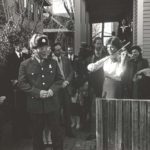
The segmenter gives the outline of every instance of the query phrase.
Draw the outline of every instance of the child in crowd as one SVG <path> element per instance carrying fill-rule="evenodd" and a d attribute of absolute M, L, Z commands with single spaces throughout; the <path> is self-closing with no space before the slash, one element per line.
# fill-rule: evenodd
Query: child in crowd
<path fill-rule="evenodd" d="M 45 129 L 43 131 L 43 141 L 44 145 L 52 145 L 51 132 L 46 126 Z"/>
<path fill-rule="evenodd" d="M 86 109 L 85 104 L 88 97 L 88 82 L 85 82 L 82 87 L 81 86 L 78 90 L 77 88 L 73 93 L 73 96 L 71 98 L 71 108 L 72 112 L 71 121 L 72 121 L 71 125 L 72 129 L 74 126 L 76 129 L 80 129 L 81 125 L 81 117 L 82 119 L 84 115 L 85 117 Z"/>
<path fill-rule="evenodd" d="M 71 98 L 71 125 L 72 129 L 74 127 L 77 129 L 81 128 L 80 127 L 80 115 L 81 109 L 79 99 L 79 90 L 75 90 L 73 93 L 72 97 Z"/>

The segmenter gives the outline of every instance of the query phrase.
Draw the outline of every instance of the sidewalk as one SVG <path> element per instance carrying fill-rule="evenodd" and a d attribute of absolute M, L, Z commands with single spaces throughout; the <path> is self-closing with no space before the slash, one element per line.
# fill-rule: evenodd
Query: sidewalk
<path fill-rule="evenodd" d="M 76 136 L 76 138 L 71 138 L 65 137 L 64 144 L 64 150 L 96 150 L 96 141 L 95 139 L 90 141 L 86 141 L 86 139 L 88 135 L 88 133 L 86 132 L 81 131 L 77 131 L 75 130 L 74 132 Z M 3 140 L 0 150 L 32 150 L 32 140 L 30 139 L 26 139 L 18 141 L 15 143 L 11 140 L 14 138 L 10 136 L 9 125 L 8 127 L 4 127 L 8 129 Z M 48 147 L 46 148 L 44 149 L 46 150 L 52 150 L 52 148 Z"/>

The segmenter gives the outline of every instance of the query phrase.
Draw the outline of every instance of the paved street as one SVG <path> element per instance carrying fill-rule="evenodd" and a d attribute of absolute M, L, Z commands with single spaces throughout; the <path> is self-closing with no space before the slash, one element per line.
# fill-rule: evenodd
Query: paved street
<path fill-rule="evenodd" d="M 96 150 L 96 142 L 95 138 L 94 140 L 87 141 L 86 139 L 89 134 L 85 131 L 78 131 L 74 130 L 74 131 L 76 138 L 71 138 L 65 137 L 64 144 L 64 150 Z M 16 142 L 14 142 L 14 140 L 10 133 L 11 133 L 11 127 L 8 123 L 4 128 L 5 131 L 4 134 L 5 135 L 2 141 L 2 143 L 0 149 L 1 150 L 32 150 L 32 140 L 28 138 L 29 139 L 25 139 L 21 140 L 21 139 Z M 46 147 L 45 150 L 52 150 L 52 148 L 48 147 Z"/>

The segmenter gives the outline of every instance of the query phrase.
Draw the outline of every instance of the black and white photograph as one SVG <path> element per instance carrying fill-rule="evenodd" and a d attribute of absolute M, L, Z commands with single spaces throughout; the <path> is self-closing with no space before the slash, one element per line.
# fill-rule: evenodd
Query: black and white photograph
<path fill-rule="evenodd" d="M 0 150 L 150 150 L 150 0 L 0 0 Z"/>

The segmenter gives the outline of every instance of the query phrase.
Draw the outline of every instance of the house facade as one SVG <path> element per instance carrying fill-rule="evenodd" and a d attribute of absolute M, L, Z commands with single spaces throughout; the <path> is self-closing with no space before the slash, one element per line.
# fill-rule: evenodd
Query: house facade
<path fill-rule="evenodd" d="M 104 22 L 111 22 L 118 21 L 125 17 L 130 17 L 133 22 L 133 44 L 135 45 L 136 44 L 141 46 L 143 50 L 143 56 L 149 60 L 150 63 L 150 0 L 114 0 L 116 1 L 108 0 L 74 0 L 75 24 L 74 41 L 75 51 L 76 55 L 79 51 L 81 43 L 84 42 L 91 44 L 92 40 L 92 25 L 93 23 Z M 4 6 L 3 8 L 4 8 L 3 12 L 5 12 L 5 17 L 7 21 L 11 16 L 15 22 L 18 23 L 21 16 L 21 14 L 25 14 L 24 20 L 23 22 L 24 26 L 25 26 L 31 29 L 35 29 L 36 32 L 43 32 L 43 7 L 46 6 L 51 5 L 50 1 L 46 0 L 0 0 L 0 4 Z"/>

